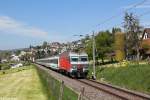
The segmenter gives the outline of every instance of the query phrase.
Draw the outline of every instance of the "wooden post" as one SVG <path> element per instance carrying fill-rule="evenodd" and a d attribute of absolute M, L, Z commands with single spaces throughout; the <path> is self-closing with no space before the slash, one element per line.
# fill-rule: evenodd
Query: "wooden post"
<path fill-rule="evenodd" d="M 63 94 L 64 90 L 63 92 L 64 86 L 64 81 L 62 81 L 61 84 L 60 89 L 60 93 L 59 100 L 63 100 Z"/>
<path fill-rule="evenodd" d="M 85 88 L 83 87 L 82 86 L 81 91 L 78 97 L 78 100 L 83 100 L 84 92 Z"/>

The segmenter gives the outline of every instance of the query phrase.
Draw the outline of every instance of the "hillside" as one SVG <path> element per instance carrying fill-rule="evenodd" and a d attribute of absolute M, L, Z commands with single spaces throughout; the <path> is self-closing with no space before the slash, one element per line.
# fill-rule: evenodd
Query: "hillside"
<path fill-rule="evenodd" d="M 107 82 L 111 84 L 117 85 L 121 87 L 126 88 L 133 90 L 135 90 L 146 93 L 150 94 L 150 65 L 144 64 L 142 65 L 129 65 L 125 67 L 120 67 L 114 68 L 116 67 L 111 67 L 103 68 L 97 67 L 97 70 L 96 75 L 98 80 Z"/>

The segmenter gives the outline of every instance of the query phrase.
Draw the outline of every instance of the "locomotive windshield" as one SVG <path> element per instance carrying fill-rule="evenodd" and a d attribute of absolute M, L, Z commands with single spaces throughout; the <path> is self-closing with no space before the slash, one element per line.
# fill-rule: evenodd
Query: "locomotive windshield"
<path fill-rule="evenodd" d="M 78 62 L 79 58 L 75 56 L 72 56 L 71 59 L 72 62 Z"/>
<path fill-rule="evenodd" d="M 80 60 L 84 62 L 87 61 L 88 61 L 88 59 L 85 55 L 85 58 L 84 56 L 82 57 L 81 55 Z"/>
<path fill-rule="evenodd" d="M 85 57 L 81 57 L 81 61 L 84 61 L 82 62 L 87 61 L 87 58 Z"/>

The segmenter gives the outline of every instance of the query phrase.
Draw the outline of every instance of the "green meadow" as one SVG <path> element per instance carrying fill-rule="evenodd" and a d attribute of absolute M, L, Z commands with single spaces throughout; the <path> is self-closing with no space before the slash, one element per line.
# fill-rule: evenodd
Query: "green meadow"
<path fill-rule="evenodd" d="M 6 70 L 4 71 L 0 71 L 0 99 L 9 100 L 50 100 L 48 99 L 50 95 L 49 94 L 47 91 L 48 90 L 47 87 L 44 86 L 40 79 L 36 70 L 33 66 L 34 65 L 29 65 L 31 66 L 27 66 L 13 69 Z"/>
<path fill-rule="evenodd" d="M 141 65 L 135 64 L 129 64 L 129 65 L 122 67 L 102 67 L 104 68 L 100 67 L 102 66 L 96 67 L 96 74 L 97 80 L 106 82 L 112 84 L 125 88 L 132 90 L 133 90 L 146 93 L 149 94 L 150 94 L 150 65 L 148 64 L 139 64 Z M 91 67 L 90 71 L 89 76 L 91 75 L 92 67 Z"/>

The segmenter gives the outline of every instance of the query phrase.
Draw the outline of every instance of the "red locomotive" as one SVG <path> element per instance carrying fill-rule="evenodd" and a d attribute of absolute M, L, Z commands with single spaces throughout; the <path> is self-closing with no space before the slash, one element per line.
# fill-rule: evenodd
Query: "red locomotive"
<path fill-rule="evenodd" d="M 69 52 L 65 52 L 59 55 L 59 64 L 60 62 L 59 69 L 61 71 L 63 71 L 68 72 L 66 73 L 72 76 L 82 77 L 86 77 L 88 72 L 88 65 L 89 67 L 88 60 L 88 55 L 85 53 L 79 53 Z"/>
<path fill-rule="evenodd" d="M 60 72 L 66 73 L 68 75 L 74 77 L 86 77 L 88 73 L 89 62 L 88 61 L 88 55 L 85 53 L 78 53 L 67 51 L 65 52 L 64 52 L 57 56 L 48 58 L 40 59 L 39 58 L 36 62 L 40 64 L 44 65 Z"/>

